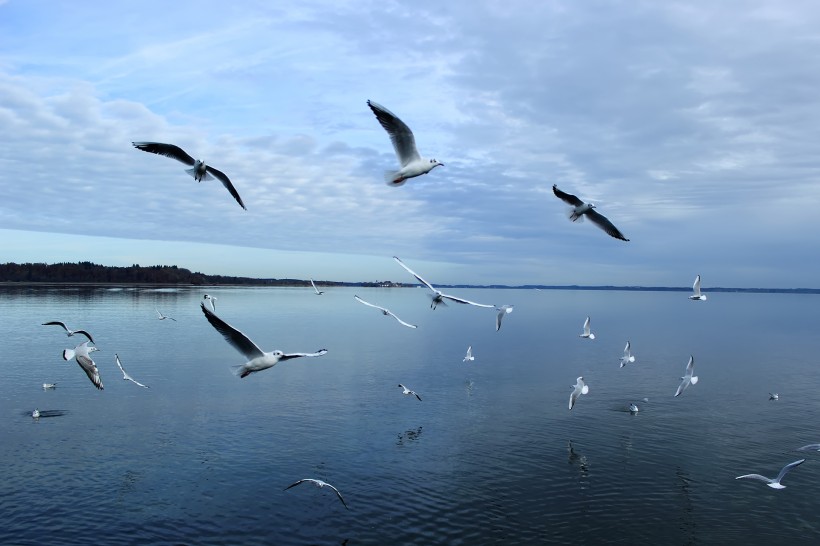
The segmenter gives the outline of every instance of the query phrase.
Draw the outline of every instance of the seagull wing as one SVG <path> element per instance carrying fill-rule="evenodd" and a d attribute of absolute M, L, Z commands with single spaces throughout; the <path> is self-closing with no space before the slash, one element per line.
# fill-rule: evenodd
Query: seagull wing
<path fill-rule="evenodd" d="M 209 165 L 206 165 L 206 171 L 211 174 L 220 181 L 223 185 L 230 193 L 241 207 L 246 210 L 247 209 L 237 191 L 234 187 L 229 178 L 224 173 L 217 169 Z"/>
<path fill-rule="evenodd" d="M 482 304 L 461 298 L 440 293 L 440 297 L 445 298 L 458 303 L 472 305 L 480 307 L 490 308 L 494 308 L 496 306 L 492 305 Z"/>
<path fill-rule="evenodd" d="M 215 313 L 207 309 L 203 302 L 201 308 L 207 319 L 214 328 L 224 337 L 226 341 L 250 360 L 264 355 L 264 352 L 252 341 L 244 334 L 219 318 Z"/>
<path fill-rule="evenodd" d="M 820 444 L 809 444 L 798 448 L 798 450 L 805 451 L 820 451 Z"/>
<path fill-rule="evenodd" d="M 283 354 L 279 359 L 279 361 L 284 361 L 290 359 L 302 357 L 317 357 L 322 356 L 328 352 L 327 349 L 320 349 L 319 351 L 312 353 L 295 353 Z"/>
<path fill-rule="evenodd" d="M 748 475 L 744 475 L 736 477 L 735 479 L 754 479 L 766 482 L 767 483 L 772 483 L 775 481 L 767 477 L 757 474 L 746 474 Z"/>
<path fill-rule="evenodd" d="M 50 322 L 42 323 L 42 325 L 56 325 L 60 326 L 66 330 L 68 332 L 70 331 L 64 323 L 60 321 L 48 321 Z"/>
<path fill-rule="evenodd" d="M 688 385 L 690 380 L 686 377 L 684 377 L 676 392 L 674 396 L 676 397 L 680 395 L 685 389 Z"/>
<path fill-rule="evenodd" d="M 284 489 L 285 490 L 287 490 L 300 484 L 306 481 L 314 482 L 314 480 L 310 479 L 301 479 L 291 484 Z"/>
<path fill-rule="evenodd" d="M 377 118 L 379 122 L 389 135 L 395 151 L 401 165 L 404 166 L 412 162 L 420 159 L 413 134 L 409 127 L 400 119 L 394 114 L 382 106 L 369 100 L 366 102 Z"/>
<path fill-rule="evenodd" d="M 780 482 L 785 475 L 793 468 L 805 462 L 805 459 L 802 459 L 795 461 L 786 465 L 782 468 L 780 472 L 775 479 L 776 482 Z"/>
<path fill-rule="evenodd" d="M 569 403 L 569 410 L 573 409 L 573 408 L 581 390 L 578 386 L 576 386 L 570 396 Z"/>
<path fill-rule="evenodd" d="M 411 391 L 412 394 L 420 401 L 422 401 L 421 397 L 414 391 Z"/>
<path fill-rule="evenodd" d="M 589 220 L 605 231 L 606 233 L 615 238 L 625 241 L 629 241 L 607 218 L 593 209 L 589 209 L 585 214 Z"/>
<path fill-rule="evenodd" d="M 439 291 L 435 289 L 432 285 L 422 278 L 408 267 L 396 256 L 393 256 L 394 260 L 418 280 L 432 291 L 439 294 Z"/>
<path fill-rule="evenodd" d="M 699 296 L 701 295 L 701 279 L 700 275 L 697 275 L 693 285 L 693 289 L 694 295 Z"/>
<path fill-rule="evenodd" d="M 412 324 L 407 323 L 402 320 L 397 316 L 389 310 L 385 310 L 386 314 L 387 314 L 392 317 L 396 320 L 401 324 L 407 327 L 412 328 L 417 328 L 417 326 Z"/>
<path fill-rule="evenodd" d="M 77 334 L 81 334 L 88 338 L 88 340 L 94 343 L 94 341 L 92 337 L 87 331 L 83 330 L 76 330 L 72 333 Z"/>
<path fill-rule="evenodd" d="M 139 382 L 132 378 L 124 369 L 119 359 L 117 354 L 115 354 L 115 359 L 116 363 L 123 375 L 123 379 L 130 381 L 139 386 L 145 388 L 150 388 L 150 387 Z"/>
<path fill-rule="evenodd" d="M 584 204 L 577 196 L 564 192 L 558 189 L 554 183 L 553 188 L 553 193 L 559 198 L 563 201 L 573 206 L 578 206 Z"/>
<path fill-rule="evenodd" d="M 388 310 L 379 306 L 367 302 L 356 295 L 354 295 L 354 299 L 359 302 L 367 306 L 381 310 L 383 312 L 389 312 Z"/>
<path fill-rule="evenodd" d="M 132 142 L 132 145 L 136 148 L 140 150 L 164 156 L 175 159 L 187 165 L 192 166 L 196 163 L 192 157 L 179 147 L 175 145 L 155 142 Z"/>
<path fill-rule="evenodd" d="M 333 485 L 329 484 L 326 483 L 325 485 L 333 490 L 336 494 L 347 510 L 349 508 L 341 494 Z"/>
<path fill-rule="evenodd" d="M 690 357 L 686 367 L 686 371 L 685 373 L 686 375 L 691 377 L 693 374 L 693 364 L 694 366 L 693 356 L 690 355 Z"/>
<path fill-rule="evenodd" d="M 91 358 L 81 355 L 77 355 L 76 360 L 96 388 L 103 391 L 103 386 L 99 372 L 95 364 Z"/>
<path fill-rule="evenodd" d="M 320 293 L 317 288 L 312 278 L 310 280 L 311 284 L 314 289 L 317 295 L 318 294 Z"/>

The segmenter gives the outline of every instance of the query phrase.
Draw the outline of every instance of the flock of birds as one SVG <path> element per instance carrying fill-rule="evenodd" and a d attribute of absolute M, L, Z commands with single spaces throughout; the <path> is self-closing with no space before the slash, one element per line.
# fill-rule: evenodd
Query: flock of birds
<path fill-rule="evenodd" d="M 247 359 L 245 363 L 232 366 L 232 371 L 241 378 L 266 370 L 285 360 L 307 357 L 320 357 L 328 353 L 327 348 L 311 352 L 285 353 L 280 350 L 265 352 L 245 334 L 219 317 L 215 311 L 216 297 L 205 293 L 199 305 L 207 321 L 233 347 Z M 422 157 L 418 151 L 413 132 L 401 119 L 383 106 L 368 100 L 367 104 L 390 138 L 399 163 L 399 169 L 385 171 L 384 180 L 390 186 L 399 187 L 409 179 L 423 175 L 444 164 L 435 159 Z M 195 159 L 177 145 L 158 142 L 132 142 L 135 149 L 175 159 L 187 167 L 185 171 L 197 181 L 216 179 L 222 184 L 238 204 L 246 211 L 246 206 L 234 185 L 226 174 L 199 159 Z M 568 215 L 571 222 L 581 222 L 586 218 L 610 236 L 623 241 L 630 241 L 609 219 L 598 212 L 595 205 L 563 191 L 553 184 L 553 194 L 569 206 Z M 71 330 L 62 321 L 50 321 L 42 324 L 61 326 L 70 338 L 79 334 L 88 339 L 71 349 L 64 349 L 62 356 L 65 361 L 74 359 L 97 389 L 103 390 L 103 382 L 98 368 L 90 354 L 97 350 L 91 335 L 85 330 Z M 499 332 L 504 317 L 513 311 L 514 306 L 479 303 L 440 291 L 411 269 L 399 257 L 393 256 L 396 262 L 430 291 L 431 310 L 452 303 L 495 309 L 495 330 Z M 736 477 L 738 479 L 761 479 L 770 487 L 781 490 L 784 486 L 780 482 L 790 470 L 803 463 L 805 458 L 785 466 L 774 480 L 754 473 Z M 691 355 L 675 395 L 680 396 L 689 386 L 697 384 L 698 378 L 694 373 L 694 359 Z M 355 300 L 362 305 L 376 309 L 385 316 L 391 317 L 404 327 L 416 329 L 416 325 L 404 321 L 389 309 L 355 296 Z M 303 478 L 287 486 L 285 491 L 303 483 L 331 489 L 346 508 L 347 504 L 338 489 L 326 482 L 315 478 Z M 568 408 L 572 410 L 582 395 L 588 394 L 589 386 L 580 375 L 570 393 Z M 119 357 L 115 353 L 115 362 L 125 380 L 145 389 L 150 387 L 137 381 L 126 372 Z M 621 368 L 636 361 L 628 340 L 619 364 Z M 706 301 L 707 297 L 701 293 L 701 279 L 699 274 L 695 279 L 691 301 Z M 580 338 L 595 340 L 590 324 L 590 318 L 586 317 Z M 417 392 L 400 383 L 403 395 L 423 400 Z M 155 308 L 158 320 L 176 320 Z M 469 346 L 463 361 L 470 362 L 475 358 Z M 799 449 L 820 451 L 820 444 L 812 444 Z M 35 409 L 31 415 L 37 420 L 45 413 Z M 323 295 L 314 282 L 310 279 L 315 295 Z M 56 383 L 44 383 L 43 388 L 47 390 L 56 388 Z M 630 412 L 637 413 L 640 409 L 632 402 L 629 406 Z M 771 393 L 770 398 L 776 400 L 779 395 Z"/>

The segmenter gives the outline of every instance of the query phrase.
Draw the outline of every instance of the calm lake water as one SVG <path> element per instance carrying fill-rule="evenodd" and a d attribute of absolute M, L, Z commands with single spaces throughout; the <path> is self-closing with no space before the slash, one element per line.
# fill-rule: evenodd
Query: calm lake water
<path fill-rule="evenodd" d="M 687 293 L 452 289 L 455 294 L 479 302 L 516 305 L 497 333 L 494 310 L 455 305 L 432 311 L 423 289 L 327 289 L 321 297 L 306 289 L 209 288 L 219 316 L 251 337 L 262 349 L 292 352 L 330 351 L 321 358 L 291 360 L 241 380 L 229 368 L 246 360 L 209 325 L 199 308 L 203 289 L 0 289 L 0 320 L 6 356 L 0 370 L 0 544 L 511 544 L 606 543 L 637 544 L 791 544 L 820 542 L 820 453 L 795 452 L 796 447 L 820 441 L 819 296 L 713 293 L 707 302 L 690 302 Z M 63 362 L 60 352 L 80 342 L 44 321 L 57 320 L 92 332 L 100 351 L 93 353 L 106 389 L 97 392 L 75 361 Z M 808 460 L 783 480 L 787 488 L 776 492 L 761 482 L 733 479 L 748 472 L 774 476 L 784 464 L 804 457 Z M 321 478 L 341 490 L 349 510 L 329 490 L 303 485 L 283 492 L 284 487 L 304 477 Z M 415 331 L 354 301 L 354 293 L 419 326 Z M 690 353 L 700 382 L 673 398 Z M 591 389 L 569 412 L 568 397 L 579 374 Z M 115 352 L 132 377 L 152 387 L 144 390 L 123 379 L 113 360 Z M 628 339 L 637 361 L 620 370 L 619 357 Z M 582 340 L 578 335 L 588 314 L 596 340 Z M 401 395 L 400 382 L 417 391 L 424 401 Z M 33 408 L 63 415 L 32 419 Z M 156 320 L 155 306 L 178 321 Z M 472 345 L 475 362 L 461 362 L 468 345 Z M 626 410 L 631 401 L 641 408 L 634 416 Z"/>

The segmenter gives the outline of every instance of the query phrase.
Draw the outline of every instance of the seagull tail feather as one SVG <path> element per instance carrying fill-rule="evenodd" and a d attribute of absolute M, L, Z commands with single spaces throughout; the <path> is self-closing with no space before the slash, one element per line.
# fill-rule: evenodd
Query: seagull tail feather
<path fill-rule="evenodd" d="M 73 359 L 75 356 L 75 351 L 72 349 L 65 349 L 62 355 L 63 359 L 67 361 Z"/>
<path fill-rule="evenodd" d="M 567 217 L 573 222 L 579 222 L 579 223 L 584 221 L 584 215 L 576 215 L 575 212 L 575 207 L 569 207 L 566 211 Z"/>
<path fill-rule="evenodd" d="M 196 179 L 196 171 L 193 167 L 189 169 L 185 169 L 186 174 L 187 173 Z M 206 171 L 204 175 L 202 176 L 201 180 L 209 180 L 214 179 L 212 175 Z"/>
<path fill-rule="evenodd" d="M 690 381 L 692 385 L 697 384 L 698 380 L 698 377 L 696 376 L 692 376 Z"/>

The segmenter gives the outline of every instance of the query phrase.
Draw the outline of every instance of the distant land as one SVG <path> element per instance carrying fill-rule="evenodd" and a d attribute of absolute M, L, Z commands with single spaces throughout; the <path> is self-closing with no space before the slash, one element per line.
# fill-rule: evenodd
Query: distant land
<path fill-rule="evenodd" d="M 310 287 L 310 280 L 296 279 L 254 278 L 204 274 L 175 266 L 156 265 L 152 266 L 141 266 L 137 264 L 126 267 L 100 265 L 88 262 L 47 264 L 43 263 L 0 264 L 0 283 L 11 284 L 117 284 L 216 286 L 267 286 Z M 650 291 L 667 291 L 686 292 L 691 291 L 691 287 L 625 286 L 601 285 L 594 286 L 574 285 L 471 285 L 465 284 L 447 285 L 435 285 L 441 288 L 470 288 L 548 290 Z M 703 287 L 706 292 L 820 294 L 820 289 L 806 288 L 755 288 Z M 342 282 L 329 280 L 313 279 L 320 286 L 385 287 L 408 288 L 420 285 L 387 280 L 378 281 Z"/>

